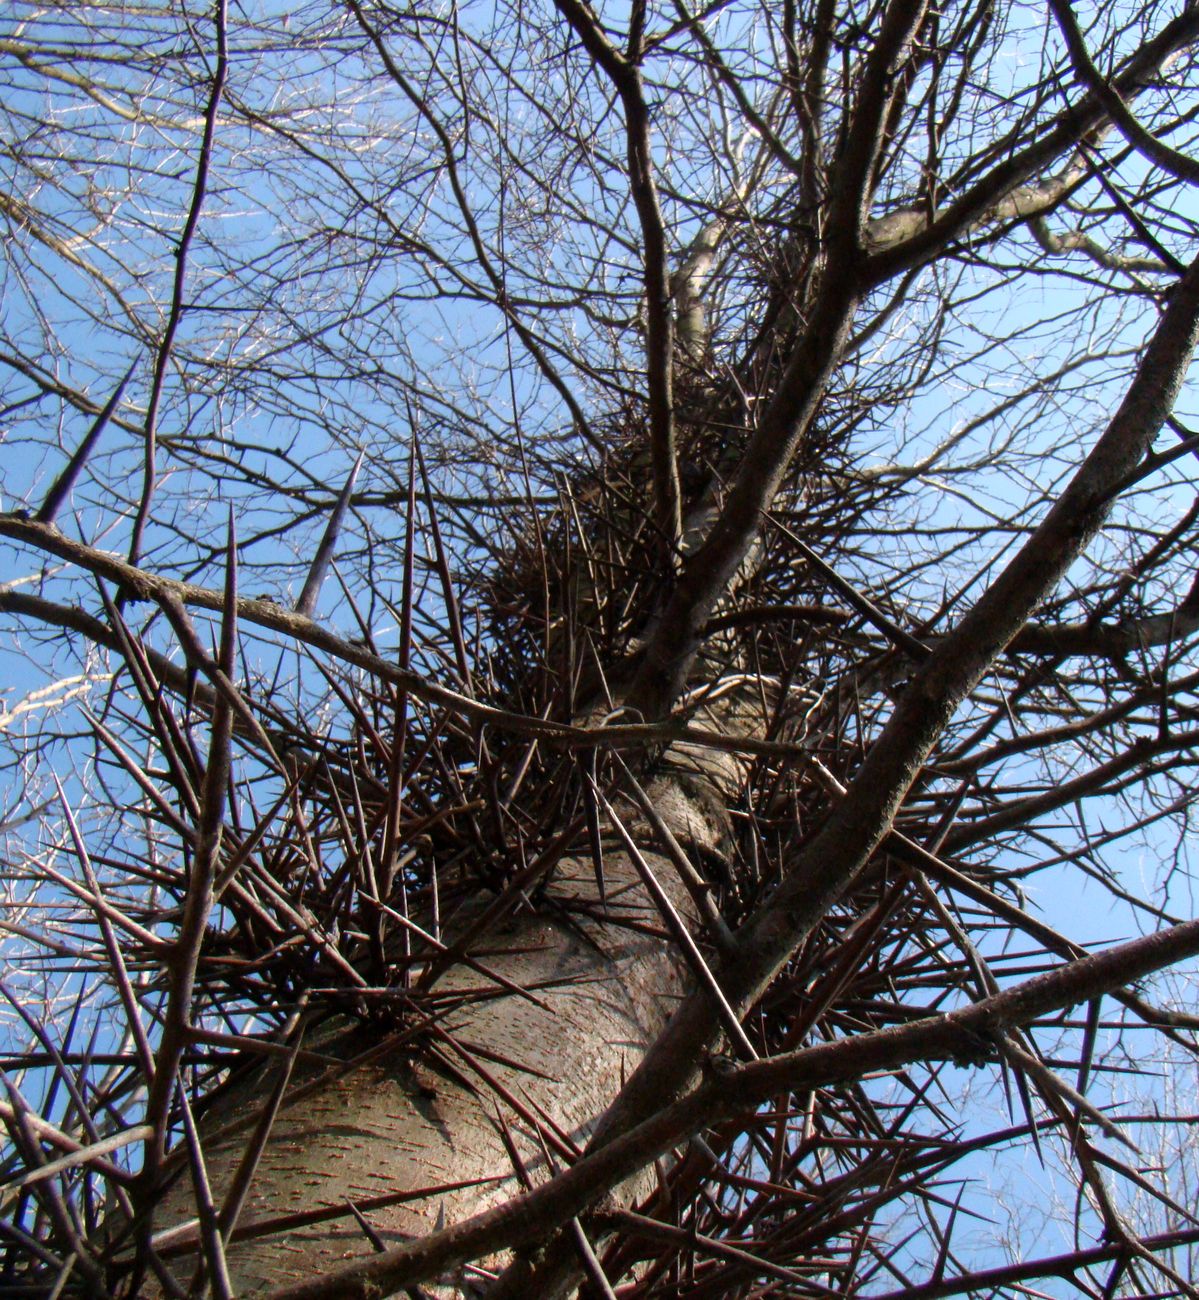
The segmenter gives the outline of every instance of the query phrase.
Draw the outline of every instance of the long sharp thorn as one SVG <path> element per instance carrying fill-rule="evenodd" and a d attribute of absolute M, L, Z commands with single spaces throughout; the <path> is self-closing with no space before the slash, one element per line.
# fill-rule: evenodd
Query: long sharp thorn
<path fill-rule="evenodd" d="M 141 1014 L 111 919 L 103 909 L 100 887 L 75 818 L 71 810 L 61 783 L 56 775 L 52 777 L 77 859 L 83 872 L 87 886 L 95 900 L 93 907 L 110 965 L 109 972 L 117 986 L 127 1022 L 127 1027 L 133 1038 L 144 1078 L 149 1082 L 154 1074 L 153 1057 L 141 1018 Z"/>
<path fill-rule="evenodd" d="M 408 692 L 400 688 L 396 696 L 389 780 L 389 806 L 383 846 L 380 879 L 379 901 L 388 902 L 398 854 L 404 782 L 405 744 L 408 727 Z M 413 453 L 409 459 L 402 596 L 400 626 L 399 665 L 401 671 L 407 672 L 411 663 L 412 620 L 415 591 L 414 577 L 416 458 Z M 404 956 L 410 955 L 406 936 Z"/>
<path fill-rule="evenodd" d="M 228 520 L 228 530 L 226 554 L 226 571 L 224 589 L 224 606 L 218 664 L 231 682 L 234 674 L 237 636 L 237 622 L 238 566 L 236 529 L 233 509 L 230 505 Z"/>
<path fill-rule="evenodd" d="M 570 1227 L 584 1270 L 595 1289 L 606 1300 L 618 1300 L 579 1219 L 575 1217 L 570 1222 Z"/>
<path fill-rule="evenodd" d="M 353 1202 L 347 1197 L 345 1203 L 351 1213 L 376 1253 L 383 1253 L 386 1249 L 386 1244 L 377 1232 Z"/>
<path fill-rule="evenodd" d="M 464 689 L 470 694 L 472 687 L 471 676 L 462 623 L 447 557 L 437 518 L 426 466 L 415 425 L 413 431 L 413 445 L 422 485 L 422 493 L 429 521 L 435 553 L 436 562 L 456 657 L 457 666 Z"/>
<path fill-rule="evenodd" d="M 749 1061 L 757 1058 L 757 1054 L 747 1036 L 735 1011 L 726 998 L 719 984 L 691 935 L 626 827 L 609 801 L 594 783 L 589 781 L 592 793 L 604 811 L 609 822 L 622 841 L 626 852 L 666 925 L 688 964 L 712 997 L 718 1014 L 731 1041 Z"/>
<path fill-rule="evenodd" d="M 90 454 L 120 401 L 137 364 L 136 360 L 131 364 L 109 400 L 101 410 L 79 446 L 53 484 L 35 518 L 40 523 L 53 523 L 66 498 L 73 488 Z"/>
<path fill-rule="evenodd" d="M 305 1031 L 301 1025 L 290 1051 L 276 1077 L 253 1132 L 231 1181 L 218 1217 L 220 1232 L 225 1240 L 232 1240 L 243 1208 L 262 1156 L 267 1146 L 280 1109 L 289 1088 L 294 1065 L 301 1049 Z"/>
<path fill-rule="evenodd" d="M 604 859 L 598 807 L 595 791 L 597 787 L 596 752 L 592 750 L 578 757 L 584 773 L 583 799 L 587 822 L 588 836 L 599 899 L 602 907 L 607 911 Z"/>
<path fill-rule="evenodd" d="M 331 562 L 362 462 L 364 453 L 360 452 L 336 501 L 315 556 L 309 569 L 303 588 L 294 608 L 297 614 L 311 618 L 314 612 L 319 594 Z"/>
<path fill-rule="evenodd" d="M 1097 1038 L 1101 1005 L 1101 999 L 1093 999 L 1088 1005 L 1083 1041 L 1080 1050 L 1080 1061 L 1076 1089 L 1079 1094 L 1085 1094 L 1090 1075 Z"/>
<path fill-rule="evenodd" d="M 184 1131 L 201 1231 L 201 1239 L 208 1272 L 208 1285 L 215 1300 L 232 1300 L 233 1290 L 229 1275 L 223 1240 L 218 1221 L 200 1139 L 185 1086 L 177 1079 L 176 1089 Z M 199 1275 L 193 1285 L 193 1290 L 198 1289 Z"/>
<path fill-rule="evenodd" d="M 960 1206 L 964 1188 L 960 1188 L 950 1211 L 944 1229 L 938 1232 L 934 1223 L 934 1233 L 940 1236 L 940 1243 L 937 1258 L 935 1262 L 932 1274 L 932 1280 L 934 1284 L 940 1284 L 943 1278 L 945 1266 L 948 1259 L 951 1246 L 952 1234 Z"/>

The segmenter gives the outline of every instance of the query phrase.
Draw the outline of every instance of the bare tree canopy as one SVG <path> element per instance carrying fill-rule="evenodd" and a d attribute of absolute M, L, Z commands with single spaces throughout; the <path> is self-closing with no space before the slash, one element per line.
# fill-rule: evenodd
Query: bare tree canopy
<path fill-rule="evenodd" d="M 0 1290 L 15 1296 L 704 1297 L 1197 1296 L 1194 814 L 1199 760 L 1199 406 L 1187 378 L 1199 334 L 1199 6 L 900 0 L 691 1 L 268 5 L 14 1 L 0 20 L 1 387 L 4 686 L 0 699 L 0 1069 Z"/>

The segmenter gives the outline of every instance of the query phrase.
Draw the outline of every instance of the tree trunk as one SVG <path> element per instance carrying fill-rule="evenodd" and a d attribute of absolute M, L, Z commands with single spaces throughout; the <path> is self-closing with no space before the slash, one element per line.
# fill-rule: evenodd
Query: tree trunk
<path fill-rule="evenodd" d="M 432 985 L 455 1009 L 416 1039 L 423 1051 L 379 1050 L 368 1029 L 325 1026 L 305 1041 L 305 1049 L 361 1065 L 297 1067 L 239 1220 L 239 1239 L 226 1251 L 235 1294 L 248 1295 L 312 1277 L 363 1253 L 367 1243 L 347 1204 L 358 1207 L 382 1244 L 396 1244 L 504 1202 L 525 1186 L 538 1184 L 584 1149 L 598 1122 L 694 982 L 642 875 L 648 869 L 689 931 L 697 928 L 694 900 L 654 829 L 631 801 L 621 801 L 621 822 L 640 847 L 641 871 L 620 839 L 606 832 L 603 847 L 603 895 L 591 856 L 563 856 L 543 897 L 474 938 L 478 966 L 452 965 Z M 727 803 L 745 778 L 745 759 L 677 744 L 647 791 L 658 818 L 693 860 L 727 855 L 731 844 Z M 203 1143 L 217 1205 L 223 1202 L 276 1075 L 269 1067 L 211 1108 L 209 1122 L 222 1130 Z M 199 1244 L 192 1184 L 185 1170 L 156 1215 L 158 1247 L 168 1255 Z M 478 920 L 489 900 L 462 908 L 446 941 Z M 476 1268 L 442 1280 L 453 1294 L 470 1294 Z M 287 1218 L 329 1207 L 336 1218 L 289 1228 Z M 652 1170 L 623 1189 L 626 1200 L 646 1193 L 653 1185 Z M 729 727 L 732 710 L 728 699 L 705 714 Z M 252 1236 L 254 1225 L 281 1219 L 274 1232 Z M 429 1196 L 430 1186 L 467 1184 Z"/>

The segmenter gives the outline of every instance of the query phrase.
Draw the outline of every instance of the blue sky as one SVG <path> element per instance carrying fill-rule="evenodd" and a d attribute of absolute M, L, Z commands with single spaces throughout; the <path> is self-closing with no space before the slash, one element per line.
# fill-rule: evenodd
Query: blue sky
<path fill-rule="evenodd" d="M 369 79 L 335 20 L 314 5 L 288 22 L 288 42 L 309 35 L 301 55 L 261 29 L 238 28 L 232 90 L 259 115 L 337 111 L 297 149 L 267 127 L 222 131 L 200 239 L 191 250 L 184 315 L 162 425 L 163 508 L 151 531 L 147 565 L 216 583 L 225 499 L 235 502 L 250 594 L 295 595 L 313 539 L 359 448 L 372 452 L 366 485 L 383 504 L 362 508 L 346 546 L 354 547 L 366 520 L 392 546 L 404 533 L 394 494 L 403 488 L 411 430 L 405 398 L 418 397 L 426 449 L 435 452 L 444 491 L 524 490 L 511 444 L 570 435 L 562 402 L 521 355 L 497 308 L 480 305 L 486 278 L 477 265 L 462 271 L 471 242 L 436 170 L 437 144 L 392 88 Z M 175 85 L 179 67 L 201 68 L 211 55 L 201 14 L 186 38 L 168 19 L 153 40 L 145 30 L 97 34 L 94 61 L 47 53 L 48 67 L 106 79 L 105 95 L 138 107 L 134 124 L 49 74 L 6 64 L 4 119 L 11 134 L 64 157 L 31 199 L 50 233 L 86 224 L 86 254 L 121 293 L 98 293 L 95 278 L 43 242 L 4 259 L 3 341 L 39 357 L 45 372 L 101 403 L 132 358 L 141 357 L 118 427 L 105 435 L 62 526 L 114 551 L 125 547 L 139 473 L 137 429 L 185 203 L 194 179 L 196 124 L 206 85 Z M 945 359 L 910 404 L 882 406 L 876 428 L 859 434 L 863 464 L 910 463 L 960 430 L 971 430 L 954 459 L 917 479 L 892 539 L 845 563 L 876 588 L 894 578 L 913 624 L 931 615 L 950 593 L 973 594 L 1018 538 L 977 526 L 1041 504 L 1109 418 L 1154 312 L 1142 299 L 1105 297 L 1098 308 L 1071 263 L 1041 263 L 1036 281 L 1004 278 L 1035 256 L 1030 237 L 1015 235 L 990 261 L 961 271 L 955 316 L 940 322 Z M 628 195 L 599 183 L 610 175 L 558 157 L 563 206 L 549 230 L 537 224 L 536 187 L 495 181 L 488 124 L 478 121 L 462 137 L 463 179 L 489 239 L 503 232 L 526 260 L 525 293 L 585 267 L 584 283 L 613 291 L 610 308 L 637 312 L 637 282 L 608 223 L 628 235 Z M 29 401 L 33 389 L 9 369 L 0 508 L 37 501 L 89 424 L 69 403 Z M 1148 923 L 1066 863 L 1029 881 L 1029 899 L 1049 921 L 1085 943 L 1127 937 Z M 1180 854 L 1167 903 L 1176 914 L 1194 915 L 1187 837 L 1165 822 L 1109 849 L 1104 864 L 1138 886 L 1160 887 L 1164 866 Z M 7 646 L 2 689 L 9 708 L 48 682 L 93 672 L 92 704 L 103 702 L 107 670 L 21 632 Z M 1185 463 L 1128 527 L 1112 526 L 1066 583 L 1084 584 L 1095 563 L 1118 563 L 1191 505 L 1193 476 Z M 40 798 L 47 764 L 61 770 L 73 803 L 93 788 L 97 773 L 69 741 L 8 769 L 0 804 L 19 814 L 24 779 Z M 586 361 L 607 342 L 592 303 L 562 302 L 546 333 Z M 496 67 L 481 65 L 498 122 L 535 140 L 558 124 L 504 86 Z M 689 117 L 690 103 L 662 103 L 676 131 L 659 156 L 681 182 L 708 121 Z M 994 64 L 1016 78 L 1043 58 L 1041 17 L 1011 35 Z M 878 347 L 880 359 L 935 324 L 931 281 Z M 1050 391 L 998 412 L 1004 401 L 1080 351 L 1094 352 Z M 574 107 L 566 62 L 520 69 L 544 79 L 563 115 Z M 454 52 L 432 40 L 426 70 L 438 107 L 452 107 L 453 79 L 434 58 Z M 945 530 L 961 531 L 963 551 L 908 581 Z M 1046 1186 L 1058 1197 L 1056 1175 L 1016 1162 L 1017 1201 Z M 42 48 L 80 44 L 79 12 L 65 10 L 62 31 L 39 27 Z M 354 616 L 331 579 L 319 613 L 352 635 Z M 569 374 L 591 413 L 607 413 L 581 362 Z M 148 60 L 133 69 L 105 58 L 133 34 Z M 1010 439 L 1014 448 L 1001 475 L 969 462 Z M 680 247 L 699 218 L 681 199 L 669 208 Z M 41 559 L 22 554 L 11 576 L 42 590 Z M 1114 825 L 1131 810 L 1111 799 L 1087 811 L 1091 820 Z M 395 645 L 394 619 L 381 603 L 371 613 L 382 646 Z M 262 670 L 302 671 L 287 651 L 262 650 Z M 399 579 L 368 573 L 357 583 L 395 601 Z M 692 199 L 713 203 L 729 175 L 712 174 Z M 487 31 L 497 9 L 472 9 L 464 33 Z M 213 488 L 213 458 L 228 455 L 239 469 Z M 15 7 L 6 30 L 19 37 L 35 11 Z M 477 521 L 493 541 L 507 522 L 502 511 Z M 26 131 L 36 118 L 59 121 L 62 133 Z M 1188 389 L 1178 414 L 1190 422 L 1198 405 Z M 940 535 L 926 541 L 909 527 L 912 517 Z M 594 150 L 611 149 L 614 136 L 598 132 Z M 458 562 L 474 556 L 460 532 Z M 44 589 L 69 589 L 49 572 Z M 441 609 L 430 578 L 430 615 Z M 1060 1230 L 1046 1214 L 1046 1243 Z M 60 716 L 82 729 L 69 703 Z M 86 582 L 68 588 L 92 602 Z M 993 956 L 1010 940 L 996 931 Z M 1044 779 L 1066 779 L 1064 763 Z"/>

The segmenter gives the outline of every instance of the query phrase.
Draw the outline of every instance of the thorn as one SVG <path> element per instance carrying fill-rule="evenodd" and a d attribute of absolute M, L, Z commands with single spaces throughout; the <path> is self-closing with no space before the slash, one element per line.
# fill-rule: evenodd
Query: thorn
<path fill-rule="evenodd" d="M 338 497 L 310 568 L 300 595 L 294 606 L 294 612 L 308 618 L 312 616 L 337 543 L 346 511 L 348 507 L 364 455 L 360 452 Z"/>

